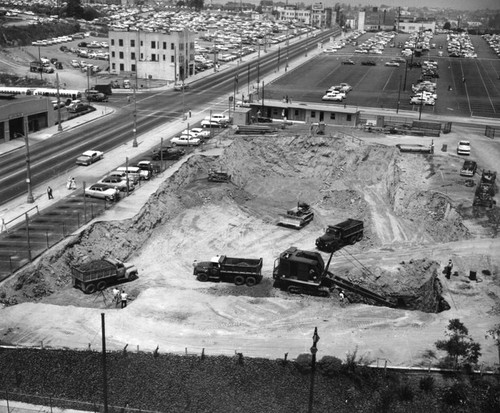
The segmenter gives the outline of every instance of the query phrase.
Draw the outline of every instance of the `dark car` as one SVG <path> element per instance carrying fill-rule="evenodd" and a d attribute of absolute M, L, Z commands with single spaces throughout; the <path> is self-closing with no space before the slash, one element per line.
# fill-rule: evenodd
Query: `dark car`
<path fill-rule="evenodd" d="M 366 61 L 362 61 L 361 64 L 367 66 L 375 66 L 376 64 L 376 62 L 372 60 L 364 60 Z"/>
<path fill-rule="evenodd" d="M 80 42 L 79 44 L 78 42 L 78 47 L 87 47 L 87 42 Z"/>
<path fill-rule="evenodd" d="M 350 59 L 345 59 L 347 60 L 343 60 L 342 63 L 344 65 L 355 65 L 355 62 L 354 61 Z"/>
<path fill-rule="evenodd" d="M 160 152 L 160 148 L 153 150 L 152 155 L 152 159 L 155 160 L 177 160 L 181 158 L 185 153 L 185 151 L 181 149 L 170 147 L 163 147 Z"/>
<path fill-rule="evenodd" d="M 174 86 L 174 91 L 179 91 L 186 90 L 190 88 L 188 84 L 177 84 L 175 85 Z"/>
<path fill-rule="evenodd" d="M 259 116 L 258 118 L 257 116 L 257 122 L 260 123 L 271 123 L 273 122 L 272 118 Z"/>

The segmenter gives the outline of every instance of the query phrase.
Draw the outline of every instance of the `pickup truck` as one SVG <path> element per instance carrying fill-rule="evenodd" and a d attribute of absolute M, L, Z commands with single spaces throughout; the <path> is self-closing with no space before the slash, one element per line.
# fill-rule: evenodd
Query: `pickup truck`
<path fill-rule="evenodd" d="M 132 264 L 123 262 L 117 259 L 110 258 L 106 258 L 101 260 L 96 260 L 77 266 L 72 266 L 71 270 L 73 278 L 73 286 L 81 290 L 87 294 L 91 294 L 97 291 L 102 291 L 110 285 L 137 277 L 138 272 L 136 267 Z"/>
<path fill-rule="evenodd" d="M 472 177 L 475 175 L 477 168 L 477 164 L 475 161 L 469 160 L 465 160 L 463 165 L 460 171 L 460 175 L 463 176 Z"/>
<path fill-rule="evenodd" d="M 194 269 L 193 273 L 197 278 L 198 281 L 205 282 L 209 280 L 231 282 L 237 285 L 243 285 L 252 286 L 258 283 L 262 280 L 262 273 L 263 259 L 235 258 L 228 257 L 224 255 L 217 255 L 209 261 L 199 262 L 195 261 L 193 264 Z"/>

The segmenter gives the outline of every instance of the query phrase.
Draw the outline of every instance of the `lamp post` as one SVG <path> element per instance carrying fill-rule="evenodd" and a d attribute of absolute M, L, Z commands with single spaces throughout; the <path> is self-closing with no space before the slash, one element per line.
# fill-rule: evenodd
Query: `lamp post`
<path fill-rule="evenodd" d="M 137 136 L 137 115 L 136 96 L 136 89 L 134 86 L 133 93 L 134 104 L 133 123 L 133 142 L 132 146 L 135 148 L 136 147 L 138 147 Z"/>
<path fill-rule="evenodd" d="M 312 413 L 313 409 L 314 384 L 315 375 L 316 359 L 316 354 L 318 350 L 316 346 L 320 338 L 317 331 L 317 327 L 316 326 L 314 332 L 313 337 L 313 344 L 310 350 L 312 355 L 311 368 L 311 378 L 310 385 L 309 400 L 308 413 Z"/>
<path fill-rule="evenodd" d="M 61 104 L 60 97 L 60 92 L 59 90 L 60 86 L 58 73 L 56 73 L 56 77 L 57 95 L 57 101 L 58 121 L 58 130 L 60 133 L 63 129 L 61 123 L 62 122 L 61 117 L 61 111 L 60 102 Z"/>

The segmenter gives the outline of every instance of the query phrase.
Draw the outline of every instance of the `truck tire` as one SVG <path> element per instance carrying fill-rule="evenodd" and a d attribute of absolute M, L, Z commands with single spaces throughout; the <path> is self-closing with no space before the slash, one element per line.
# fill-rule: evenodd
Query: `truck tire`
<path fill-rule="evenodd" d="M 103 291 L 107 286 L 107 285 L 106 281 L 100 281 L 97 283 L 97 287 L 96 287 L 98 291 Z"/>
<path fill-rule="evenodd" d="M 85 288 L 85 293 L 89 294 L 93 294 L 96 290 L 96 288 L 95 284 L 91 283 L 92 284 L 88 284 Z"/>
<path fill-rule="evenodd" d="M 205 282 L 208 281 L 208 275 L 205 273 L 201 273 L 197 275 L 197 280 L 201 282 Z"/>
<path fill-rule="evenodd" d="M 257 279 L 256 281 L 255 277 L 247 277 L 246 281 L 246 285 L 250 287 L 251 287 L 257 284 Z"/>
<path fill-rule="evenodd" d="M 300 294 L 302 292 L 300 287 L 295 286 L 291 285 L 287 287 L 287 291 L 292 294 Z"/>
<path fill-rule="evenodd" d="M 363 237 L 363 234 L 361 233 L 359 233 L 357 237 L 357 242 L 361 241 Z"/>
<path fill-rule="evenodd" d="M 245 278 L 243 276 L 239 275 L 235 277 L 234 280 L 235 285 L 243 285 L 245 282 Z"/>

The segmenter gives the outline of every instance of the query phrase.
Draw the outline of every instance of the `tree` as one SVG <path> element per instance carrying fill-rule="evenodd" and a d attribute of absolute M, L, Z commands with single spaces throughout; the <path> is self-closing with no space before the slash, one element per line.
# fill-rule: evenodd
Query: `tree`
<path fill-rule="evenodd" d="M 498 350 L 499 360 L 500 362 L 500 324 L 497 324 L 491 329 L 487 331 L 487 335 L 486 338 L 490 337 L 494 340 Z"/>
<path fill-rule="evenodd" d="M 69 17 L 73 17 L 77 19 L 79 19 L 83 17 L 84 8 L 81 5 L 81 0 L 68 0 L 67 2 L 66 11 L 66 15 Z"/>
<path fill-rule="evenodd" d="M 450 30 L 451 28 L 451 24 L 448 20 L 447 22 L 445 22 L 443 26 L 443 30 Z"/>
<path fill-rule="evenodd" d="M 473 340 L 469 335 L 468 330 L 462 322 L 458 318 L 450 320 L 445 334 L 448 338 L 444 340 L 439 340 L 435 343 L 436 349 L 447 352 L 447 358 L 446 362 L 450 362 L 454 368 L 457 368 L 466 365 L 476 364 L 481 354 L 480 350 L 481 348 L 480 344 L 473 341 Z"/>

